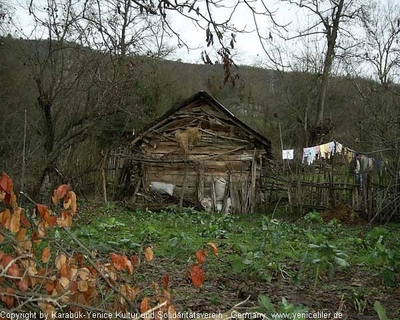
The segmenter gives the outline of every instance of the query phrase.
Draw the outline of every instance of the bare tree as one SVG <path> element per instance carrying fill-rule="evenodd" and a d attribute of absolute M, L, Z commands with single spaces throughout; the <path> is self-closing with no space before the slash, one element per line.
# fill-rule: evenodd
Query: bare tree
<path fill-rule="evenodd" d="M 12 15 L 13 15 L 14 9 L 11 5 L 7 0 L 1 0 L 0 3 L 0 36 L 5 35 L 10 31 Z"/>
<path fill-rule="evenodd" d="M 260 38 L 262 42 L 268 58 L 272 61 L 274 65 L 282 70 L 294 70 L 287 55 L 274 43 L 273 39 L 277 38 L 284 41 L 286 47 L 289 43 L 293 48 L 293 41 L 303 38 L 313 39 L 324 43 L 324 49 L 319 53 L 322 61 L 322 67 L 317 74 L 318 68 L 308 71 L 315 73 L 318 77 L 318 82 L 317 86 L 318 90 L 316 104 L 312 106 L 315 111 L 315 121 L 308 123 L 307 128 L 309 135 L 308 144 L 313 145 L 321 143 L 325 135 L 329 133 L 332 129 L 332 123 L 330 119 L 325 116 L 326 106 L 326 98 L 330 80 L 335 60 L 340 53 L 338 51 L 346 50 L 343 44 L 346 37 L 351 37 L 350 27 L 352 23 L 358 15 L 361 7 L 357 0 L 331 0 L 327 1 L 315 0 L 307 0 L 303 1 L 291 0 L 282 0 L 279 2 L 292 8 L 297 8 L 297 14 L 304 17 L 301 25 L 294 31 L 294 35 L 290 34 L 291 26 L 286 25 L 273 29 L 274 37 L 270 31 L 269 36 Z M 297 56 L 297 60 L 302 54 L 307 61 L 309 67 L 309 54 L 305 55 L 300 52 Z M 272 44 L 275 48 L 274 55 L 269 50 Z M 266 45 L 266 41 L 270 43 Z M 293 57 L 293 53 L 293 49 L 291 55 Z"/>
<path fill-rule="evenodd" d="M 392 3 L 370 2 L 369 5 L 364 7 L 362 11 L 361 19 L 363 34 L 363 44 L 360 48 L 357 57 L 360 63 L 366 63 L 366 68 L 372 68 L 372 73 L 383 87 L 388 90 L 395 90 L 393 85 L 400 82 L 400 5 Z M 396 94 L 400 94 L 399 90 Z"/>
<path fill-rule="evenodd" d="M 397 137 L 400 129 L 399 117 L 400 95 L 399 85 L 400 77 L 400 10 L 399 4 L 389 3 L 371 2 L 363 8 L 361 18 L 362 33 L 360 33 L 362 46 L 358 46 L 358 50 L 349 64 L 349 71 L 353 76 L 353 82 L 363 104 L 354 115 L 355 125 L 358 129 L 359 134 L 358 138 L 367 149 L 379 151 L 381 157 L 389 158 L 396 166 L 400 166 L 400 142 Z M 361 73 L 369 76 L 370 82 L 357 76 Z"/>
<path fill-rule="evenodd" d="M 41 41 L 30 41 L 28 50 L 23 53 L 24 58 L 36 87 L 37 97 L 36 105 L 41 115 L 41 121 L 38 127 L 39 133 L 42 138 L 44 151 L 40 168 L 40 188 L 41 198 L 47 200 L 51 186 L 51 174 L 56 172 L 57 162 L 65 150 L 85 140 L 89 131 L 97 119 L 115 111 L 104 108 L 103 99 L 107 92 L 98 90 L 95 86 L 95 79 L 101 67 L 101 59 L 93 50 L 79 46 L 74 43 L 79 35 L 76 25 L 83 13 L 76 11 L 72 1 L 60 2 L 49 0 L 46 7 L 37 7 L 32 3 L 30 7 L 30 11 L 36 22 L 37 28 L 36 32 L 45 32 L 47 40 Z"/>

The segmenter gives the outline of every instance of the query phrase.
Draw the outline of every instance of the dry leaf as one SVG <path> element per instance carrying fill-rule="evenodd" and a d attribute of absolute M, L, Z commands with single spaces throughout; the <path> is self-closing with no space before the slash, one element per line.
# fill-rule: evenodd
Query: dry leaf
<path fill-rule="evenodd" d="M 40 217 L 44 220 L 46 220 L 49 215 L 50 217 L 50 212 L 47 206 L 46 206 L 42 204 L 37 204 L 36 206 L 37 210 L 39 213 Z"/>
<path fill-rule="evenodd" d="M 48 293 L 50 293 L 54 290 L 56 283 L 54 280 L 51 280 L 47 281 L 45 285 L 45 289 L 46 289 Z"/>
<path fill-rule="evenodd" d="M 126 269 L 127 265 L 127 258 L 124 254 L 124 256 L 113 253 L 110 254 L 111 258 L 111 259 L 115 268 L 120 271 L 124 271 Z"/>
<path fill-rule="evenodd" d="M 16 196 L 13 191 L 9 194 L 6 194 L 6 196 L 4 200 L 5 203 L 12 206 L 13 209 L 17 208 Z"/>
<path fill-rule="evenodd" d="M 61 253 L 57 258 L 56 257 L 55 264 L 57 269 L 60 270 L 62 266 L 66 264 L 67 260 L 66 256 L 65 255 Z"/>
<path fill-rule="evenodd" d="M 47 248 L 44 248 L 42 252 L 41 259 L 43 263 L 47 263 L 49 260 L 51 256 L 51 251 L 50 247 L 45 247 Z"/>
<path fill-rule="evenodd" d="M 85 267 L 84 268 L 80 268 L 78 271 L 78 276 L 83 280 L 88 280 L 88 278 L 89 278 L 91 274 L 89 269 Z"/>
<path fill-rule="evenodd" d="M 84 280 L 82 280 L 78 282 L 78 289 L 80 292 L 84 292 L 88 291 L 89 285 L 88 287 L 88 282 Z"/>
<path fill-rule="evenodd" d="M 14 289 L 13 289 L 9 287 L 6 289 L 6 293 L 3 292 L 1 299 L 6 305 L 8 309 L 11 309 L 13 307 L 14 303 L 14 296 L 13 296 L 15 293 Z"/>
<path fill-rule="evenodd" d="M 203 264 L 206 258 L 206 253 L 204 248 L 200 248 L 202 249 L 197 250 L 195 254 L 197 261 L 199 264 Z"/>
<path fill-rule="evenodd" d="M 121 284 L 119 285 L 120 291 L 129 301 L 131 301 L 135 299 L 137 295 L 141 290 L 139 287 L 133 287 L 132 285 L 128 284 Z M 121 302 L 125 300 L 124 298 Z"/>
<path fill-rule="evenodd" d="M 143 299 L 140 305 L 140 312 L 143 313 L 144 313 L 151 309 L 150 303 L 150 299 L 151 298 L 147 297 Z"/>
<path fill-rule="evenodd" d="M 172 306 L 174 305 L 170 305 L 168 308 L 168 318 L 171 319 L 179 319 L 179 318 L 174 307 Z"/>
<path fill-rule="evenodd" d="M 28 284 L 29 285 L 27 277 L 25 277 L 20 280 L 16 282 L 18 289 L 23 292 L 26 292 L 28 288 Z"/>
<path fill-rule="evenodd" d="M 16 233 L 19 231 L 20 227 L 21 210 L 22 209 L 18 208 L 13 212 L 10 223 L 10 231 L 14 233 Z"/>
<path fill-rule="evenodd" d="M 153 260 L 154 256 L 154 254 L 152 248 L 149 246 L 148 246 L 144 249 L 145 257 L 146 261 L 149 262 Z"/>
<path fill-rule="evenodd" d="M 69 193 L 69 197 L 71 201 L 71 210 L 73 214 L 75 214 L 77 210 L 77 198 L 75 192 L 71 191 Z"/>
<path fill-rule="evenodd" d="M 78 272 L 78 270 L 75 266 L 71 266 L 69 272 L 70 270 L 69 274 L 69 278 L 71 279 L 74 279 L 76 276 Z"/>
<path fill-rule="evenodd" d="M 63 264 L 59 270 L 60 274 L 60 276 L 62 276 L 70 278 L 70 268 L 68 264 Z"/>
<path fill-rule="evenodd" d="M 21 275 L 21 273 L 19 268 L 16 263 L 13 263 L 9 269 L 7 271 L 7 275 L 14 277 L 20 277 Z"/>
<path fill-rule="evenodd" d="M 2 263 L 3 267 L 7 267 L 7 266 L 13 259 L 14 258 L 10 255 L 6 254 L 3 253 L 2 257 L 1 258 L 1 265 Z"/>
<path fill-rule="evenodd" d="M 42 243 L 41 236 L 38 234 L 40 233 L 35 231 L 32 234 L 32 238 L 34 241 L 34 242 L 37 246 L 40 245 L 41 241 Z M 39 227 L 38 230 L 39 231 Z M 44 233 L 45 235 L 45 232 Z"/>
<path fill-rule="evenodd" d="M 138 265 L 140 265 L 140 259 L 137 257 L 139 256 L 133 255 L 130 257 L 130 261 L 131 261 L 133 266 Z"/>
<path fill-rule="evenodd" d="M 58 197 L 60 199 L 64 198 L 68 191 L 69 191 L 70 187 L 70 185 L 68 184 L 62 184 L 64 185 L 60 185 L 55 191 L 55 193 L 54 195 Z"/>
<path fill-rule="evenodd" d="M 129 260 L 127 260 L 126 265 L 128 269 L 130 275 L 132 275 L 134 270 L 134 268 L 131 261 Z"/>
<path fill-rule="evenodd" d="M 56 308 L 51 304 L 47 302 L 38 302 L 39 307 L 41 308 L 44 313 L 45 319 L 53 319 L 56 315 Z"/>
<path fill-rule="evenodd" d="M 205 278 L 204 271 L 201 266 L 202 265 L 193 265 L 191 268 L 191 278 L 192 282 L 196 288 L 200 288 L 204 282 Z"/>
<path fill-rule="evenodd" d="M 65 277 L 61 277 L 59 280 L 59 282 L 64 289 L 67 289 L 70 283 L 70 280 L 69 279 Z"/>
<path fill-rule="evenodd" d="M 71 213 L 67 211 L 63 211 L 61 214 L 61 226 L 69 228 L 72 224 L 72 217 Z"/>
<path fill-rule="evenodd" d="M 8 230 L 10 229 L 11 219 L 11 214 L 9 210 L 7 209 L 5 209 L 3 213 L 2 211 L 2 220 L 1 222 L 4 228 Z"/>
<path fill-rule="evenodd" d="M 209 245 L 211 248 L 215 256 L 218 256 L 218 249 L 215 243 L 211 242 L 208 242 L 207 245 Z"/>
<path fill-rule="evenodd" d="M 162 278 L 162 285 L 165 290 L 167 290 L 169 282 L 169 275 L 167 274 L 166 276 L 165 274 Z"/>
<path fill-rule="evenodd" d="M 25 228 L 20 228 L 16 235 L 15 234 L 15 238 L 17 241 L 21 241 L 26 239 L 26 235 L 27 229 Z"/>
<path fill-rule="evenodd" d="M 11 178 L 4 172 L 2 172 L 2 176 L 0 178 L 0 190 L 4 191 L 5 193 L 10 194 L 13 192 L 13 183 Z"/>
<path fill-rule="evenodd" d="M 22 226 L 26 228 L 30 228 L 31 227 L 31 223 L 30 222 L 27 218 L 25 213 L 23 211 L 21 214 L 21 220 Z"/>
<path fill-rule="evenodd" d="M 52 202 L 54 206 L 57 206 L 59 202 L 59 197 L 58 199 L 57 195 L 53 195 L 51 198 Z M 56 189 L 55 192 L 53 193 L 56 193 Z"/>
<path fill-rule="evenodd" d="M 63 204 L 63 208 L 65 209 L 69 209 L 72 203 L 72 200 L 70 198 L 66 197 L 64 200 Z"/>

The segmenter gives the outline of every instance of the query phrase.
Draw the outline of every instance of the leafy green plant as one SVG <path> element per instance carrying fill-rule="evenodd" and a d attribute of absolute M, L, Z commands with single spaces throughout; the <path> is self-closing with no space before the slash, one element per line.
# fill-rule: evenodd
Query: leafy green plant
<path fill-rule="evenodd" d="M 234 273 L 240 273 L 244 271 L 245 271 L 249 274 L 251 273 L 259 270 L 261 266 L 261 262 L 264 256 L 263 252 L 261 251 L 252 251 L 248 249 L 244 246 L 240 244 L 240 247 L 242 251 L 241 255 L 236 256 L 233 260 L 232 263 L 232 269 Z"/>
<path fill-rule="evenodd" d="M 141 243 L 145 244 L 149 244 L 154 243 L 160 241 L 161 235 L 161 233 L 152 225 L 146 225 L 144 229 L 140 232 L 141 242 Z"/>
<path fill-rule="evenodd" d="M 206 221 L 203 216 L 200 220 L 200 224 L 204 226 L 202 231 L 198 234 L 203 237 L 207 237 L 215 239 L 226 239 L 228 230 L 231 230 L 234 225 L 234 219 L 232 215 L 228 214 L 218 215 L 214 214 L 208 216 Z"/>
<path fill-rule="evenodd" d="M 323 223 L 323 219 L 320 213 L 314 210 L 311 212 L 310 212 L 303 217 L 303 220 L 309 223 Z"/>
<path fill-rule="evenodd" d="M 260 313 L 264 316 L 269 317 L 266 319 L 273 319 L 280 315 L 284 315 L 284 317 L 290 319 L 294 319 L 299 315 L 305 315 L 308 311 L 308 309 L 302 305 L 295 305 L 287 301 L 287 299 L 283 297 L 281 301 L 275 306 L 268 297 L 264 295 L 260 295 L 258 298 L 258 302 L 259 306 L 253 310 Z"/>
<path fill-rule="evenodd" d="M 397 285 L 396 280 L 396 276 L 395 271 L 397 266 L 398 260 L 395 256 L 394 252 L 388 248 L 386 246 L 383 242 L 384 237 L 381 235 L 374 245 L 372 249 L 372 256 L 375 261 L 383 267 L 381 274 L 385 285 L 390 287 L 394 287 Z"/>
<path fill-rule="evenodd" d="M 380 320 L 389 320 L 389 318 L 387 317 L 385 308 L 383 307 L 379 301 L 375 301 L 374 306 L 375 311 L 377 312 Z"/>
<path fill-rule="evenodd" d="M 347 258 L 347 254 L 340 250 L 335 246 L 326 242 L 321 244 L 309 244 L 309 254 L 306 254 L 306 258 L 305 262 L 309 262 L 315 266 L 314 289 L 315 290 L 318 283 L 320 273 L 327 269 L 329 277 L 333 276 L 335 270 L 335 266 L 346 268 L 350 267 L 350 264 L 344 259 Z"/>

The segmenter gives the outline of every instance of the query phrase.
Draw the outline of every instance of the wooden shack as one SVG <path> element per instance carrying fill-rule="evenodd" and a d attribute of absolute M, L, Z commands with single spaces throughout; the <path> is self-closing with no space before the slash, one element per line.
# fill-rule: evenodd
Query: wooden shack
<path fill-rule="evenodd" d="M 261 169 L 271 160 L 271 142 L 238 119 L 232 113 L 206 92 L 200 91 L 171 109 L 135 136 L 132 145 L 135 151 L 132 164 L 134 168 L 131 180 L 134 191 L 133 201 L 139 204 L 147 205 L 151 202 L 175 203 L 181 205 L 193 205 L 201 209 L 213 212 L 227 212 L 238 213 L 253 212 L 257 209 L 257 205 L 263 200 L 260 185 Z"/>

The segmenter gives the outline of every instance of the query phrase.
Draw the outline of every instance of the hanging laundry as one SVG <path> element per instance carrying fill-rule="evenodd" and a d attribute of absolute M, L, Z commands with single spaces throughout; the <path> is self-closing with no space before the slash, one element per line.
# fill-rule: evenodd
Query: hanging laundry
<path fill-rule="evenodd" d="M 315 159 L 318 159 L 320 156 L 320 146 L 319 145 L 314 147 L 315 151 Z"/>
<path fill-rule="evenodd" d="M 330 158 L 330 156 L 334 155 L 334 154 L 336 150 L 335 146 L 336 146 L 335 142 L 333 141 L 328 143 L 329 145 L 329 153 L 328 158 Z"/>
<path fill-rule="evenodd" d="M 331 148 L 330 143 L 328 143 L 320 145 L 320 148 L 321 158 L 325 159 L 326 158 L 330 158 L 330 156 Z"/>
<path fill-rule="evenodd" d="M 350 149 L 346 147 L 344 149 L 344 154 L 346 163 L 349 164 L 350 164 L 353 159 L 354 159 L 355 155 L 355 153 Z"/>
<path fill-rule="evenodd" d="M 312 164 L 314 162 L 315 158 L 315 148 L 313 147 L 303 148 L 303 158 L 302 163 L 307 162 L 308 165 Z"/>
<path fill-rule="evenodd" d="M 282 159 L 285 159 L 290 160 L 294 159 L 294 149 L 288 149 L 286 150 L 282 150 Z"/>
<path fill-rule="evenodd" d="M 341 143 L 337 142 L 336 143 L 336 153 L 337 153 L 341 154 L 343 150 L 343 145 Z"/>
<path fill-rule="evenodd" d="M 368 157 L 364 155 L 361 155 L 360 164 L 360 172 L 362 173 L 366 173 L 373 169 L 373 159 Z"/>

